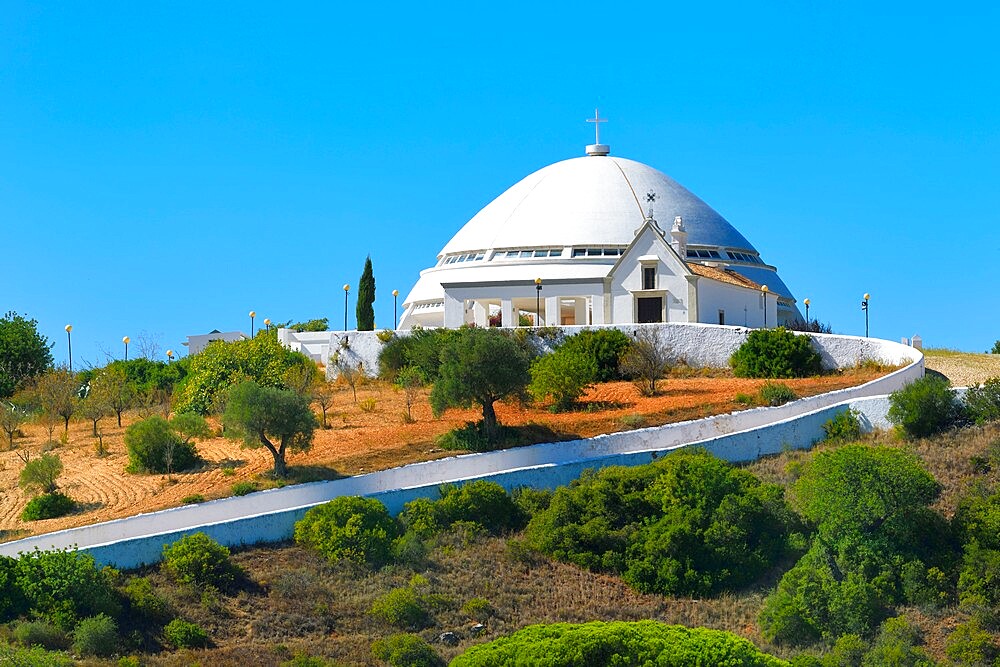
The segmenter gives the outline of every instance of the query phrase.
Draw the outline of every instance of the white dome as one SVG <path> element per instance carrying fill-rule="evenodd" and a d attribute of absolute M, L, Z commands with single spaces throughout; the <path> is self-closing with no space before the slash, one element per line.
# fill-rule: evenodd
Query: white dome
<path fill-rule="evenodd" d="M 559 247 L 578 245 L 628 245 L 651 205 L 656 218 L 669 225 L 677 215 L 682 216 L 689 234 L 688 243 L 756 252 L 747 239 L 707 204 L 668 176 L 650 166 L 631 160 L 616 157 L 590 156 L 561 161 L 534 172 L 504 192 L 473 217 L 441 251 L 441 255 L 506 248 Z M 655 203 L 648 204 L 645 197 L 648 192 L 656 193 Z"/>

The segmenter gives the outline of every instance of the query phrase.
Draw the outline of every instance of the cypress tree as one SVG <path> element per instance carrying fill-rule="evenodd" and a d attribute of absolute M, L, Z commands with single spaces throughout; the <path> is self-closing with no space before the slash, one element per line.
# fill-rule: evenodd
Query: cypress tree
<path fill-rule="evenodd" d="M 357 330 L 362 331 L 370 331 L 375 329 L 373 305 L 375 300 L 375 280 L 370 256 L 368 256 L 359 282 L 356 311 Z"/>

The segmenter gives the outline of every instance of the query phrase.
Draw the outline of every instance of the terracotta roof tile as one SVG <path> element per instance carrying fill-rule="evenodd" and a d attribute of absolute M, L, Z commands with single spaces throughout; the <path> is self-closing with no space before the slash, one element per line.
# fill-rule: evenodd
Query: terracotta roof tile
<path fill-rule="evenodd" d="M 732 285 L 759 290 L 761 285 L 731 270 L 718 268 L 696 263 L 689 263 L 688 265 L 691 271 L 696 275 Z"/>

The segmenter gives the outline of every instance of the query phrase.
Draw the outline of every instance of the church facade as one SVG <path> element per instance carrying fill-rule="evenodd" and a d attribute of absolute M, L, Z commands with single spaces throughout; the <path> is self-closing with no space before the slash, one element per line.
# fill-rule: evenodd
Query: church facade
<path fill-rule="evenodd" d="M 442 249 L 434 266 L 422 271 L 419 280 L 405 298 L 399 327 L 517 326 L 592 325 L 670 322 L 696 322 L 754 327 L 783 325 L 800 318 L 793 295 L 778 275 L 776 267 L 764 262 L 756 248 L 722 216 L 670 177 L 643 163 L 611 156 L 608 146 L 598 143 L 586 148 L 586 156 L 557 162 L 522 179 L 477 213 Z M 666 228 L 657 221 L 658 215 L 673 222 Z"/>

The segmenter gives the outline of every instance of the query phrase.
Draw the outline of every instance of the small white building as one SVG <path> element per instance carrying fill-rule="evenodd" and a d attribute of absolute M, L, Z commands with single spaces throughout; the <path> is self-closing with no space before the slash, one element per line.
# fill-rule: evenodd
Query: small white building
<path fill-rule="evenodd" d="M 588 145 L 585 157 L 561 161 L 535 172 L 505 191 L 473 217 L 442 249 L 434 266 L 421 272 L 420 278 L 404 300 L 399 328 L 475 325 L 591 325 L 666 322 L 695 322 L 756 327 L 778 325 L 801 319 L 793 297 L 773 266 L 765 263 L 750 242 L 710 206 L 660 171 L 635 161 L 610 156 L 608 145 Z M 669 231 L 659 226 L 654 213 L 673 221 Z"/>
<path fill-rule="evenodd" d="M 221 332 L 218 330 L 214 330 L 207 334 L 188 336 L 187 342 L 181 343 L 188 348 L 188 354 L 193 355 L 202 351 L 210 342 L 219 340 L 227 342 L 233 342 L 239 340 L 248 340 L 249 336 L 239 331 Z"/>

